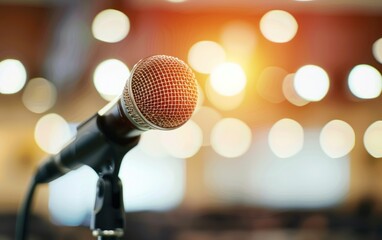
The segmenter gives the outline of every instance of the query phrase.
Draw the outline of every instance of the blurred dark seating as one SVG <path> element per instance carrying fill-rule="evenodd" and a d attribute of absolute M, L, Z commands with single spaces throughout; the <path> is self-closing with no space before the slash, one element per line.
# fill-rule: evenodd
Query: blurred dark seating
<path fill-rule="evenodd" d="M 322 210 L 312 211 L 270 211 L 263 209 L 258 209 L 241 207 L 208 209 L 194 211 L 182 209 L 168 212 L 145 212 L 127 213 L 124 239 L 129 240 L 258 240 L 330 240 L 334 239 L 345 240 L 367 240 L 382 239 L 382 217 L 373 208 L 372 203 L 365 201 L 352 213 L 342 211 L 326 211 Z M 75 240 L 79 239 L 83 240 L 94 239 L 88 226 L 74 227 L 68 227 L 58 226 L 41 217 L 33 216 L 30 222 L 29 239 L 38 240 Z M 0 218 L 0 240 L 14 239 L 14 228 L 16 219 L 14 214 L 2 214 Z"/>

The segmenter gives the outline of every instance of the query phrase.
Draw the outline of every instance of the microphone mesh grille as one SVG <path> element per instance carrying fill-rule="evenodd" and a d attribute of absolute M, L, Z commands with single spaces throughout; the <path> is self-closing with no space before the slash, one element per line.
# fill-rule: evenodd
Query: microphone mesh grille
<path fill-rule="evenodd" d="M 157 128 L 172 129 L 180 126 L 189 120 L 195 108 L 198 96 L 196 80 L 192 70 L 182 61 L 174 57 L 162 55 L 157 55 L 142 60 L 133 68 L 129 83 L 131 88 L 131 98 L 126 90 L 124 94 L 125 103 L 134 102 L 137 109 L 149 123 L 150 128 Z M 139 121 L 135 122 L 145 128 L 148 126 L 143 122 Z"/>

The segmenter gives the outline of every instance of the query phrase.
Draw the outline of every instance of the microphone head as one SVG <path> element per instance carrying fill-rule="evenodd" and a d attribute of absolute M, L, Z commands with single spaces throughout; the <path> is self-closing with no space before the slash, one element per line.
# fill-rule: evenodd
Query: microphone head
<path fill-rule="evenodd" d="M 132 69 L 130 77 L 126 84 L 121 100 L 125 108 L 125 112 L 127 116 L 139 129 L 144 130 L 155 129 L 168 130 L 176 128 L 182 125 L 190 119 L 196 106 L 198 97 L 197 84 L 194 74 L 187 64 L 175 57 L 163 55 L 157 55 L 140 60 Z"/>

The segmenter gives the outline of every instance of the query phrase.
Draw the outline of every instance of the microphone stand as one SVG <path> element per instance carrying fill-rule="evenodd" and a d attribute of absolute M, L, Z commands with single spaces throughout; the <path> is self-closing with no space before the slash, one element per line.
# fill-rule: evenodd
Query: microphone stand
<path fill-rule="evenodd" d="M 107 155 L 110 161 L 106 161 L 102 166 L 94 169 L 98 172 L 99 178 L 97 184 L 96 199 L 92 216 L 90 228 L 92 231 L 92 235 L 98 239 L 96 240 L 121 240 L 124 234 L 125 216 L 123 197 L 123 190 L 122 183 L 118 175 L 121 163 L 126 153 L 126 148 L 130 148 L 138 143 L 139 137 L 132 143 L 127 144 L 127 146 L 112 144 L 110 150 Z"/>

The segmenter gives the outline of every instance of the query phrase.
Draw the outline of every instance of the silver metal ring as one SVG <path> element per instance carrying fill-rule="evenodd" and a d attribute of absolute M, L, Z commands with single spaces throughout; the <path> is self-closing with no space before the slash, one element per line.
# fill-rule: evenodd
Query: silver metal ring
<path fill-rule="evenodd" d="M 124 233 L 123 229 L 107 230 L 96 229 L 92 231 L 92 235 L 95 237 L 103 236 L 114 237 L 121 237 L 125 234 Z"/>

